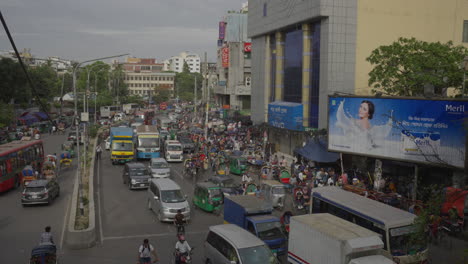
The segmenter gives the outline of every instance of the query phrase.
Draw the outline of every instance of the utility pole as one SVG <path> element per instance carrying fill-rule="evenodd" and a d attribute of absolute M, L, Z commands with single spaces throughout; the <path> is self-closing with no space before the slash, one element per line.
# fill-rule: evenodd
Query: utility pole
<path fill-rule="evenodd" d="M 197 78 L 195 74 L 194 85 L 194 97 L 195 113 L 195 118 L 197 115 Z"/>
<path fill-rule="evenodd" d="M 63 73 L 62 78 L 63 76 L 62 81 L 61 91 L 60 104 L 61 104 L 60 109 L 60 116 L 64 115 L 63 114 L 63 94 L 64 86 L 64 82 L 65 74 L 67 73 Z"/>

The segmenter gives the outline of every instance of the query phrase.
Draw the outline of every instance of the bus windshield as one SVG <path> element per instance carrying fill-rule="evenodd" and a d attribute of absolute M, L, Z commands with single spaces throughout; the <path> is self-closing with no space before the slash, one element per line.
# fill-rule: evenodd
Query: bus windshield
<path fill-rule="evenodd" d="M 138 144 L 140 147 L 153 148 L 158 148 L 160 144 L 159 143 L 159 138 L 143 138 L 139 137 L 138 140 Z"/>
<path fill-rule="evenodd" d="M 115 151 L 133 151 L 133 144 L 128 142 L 114 142 L 112 146 L 112 150 Z"/>
<path fill-rule="evenodd" d="M 425 250 L 425 246 L 421 245 L 415 245 L 413 241 L 410 241 L 411 237 L 411 233 L 413 232 L 414 228 L 413 226 L 404 226 L 402 227 L 394 228 L 390 229 L 390 243 L 391 255 L 396 256 L 412 255 L 415 253 Z"/>
<path fill-rule="evenodd" d="M 168 151 L 182 151 L 182 147 L 179 145 L 168 145 L 167 148 Z"/>

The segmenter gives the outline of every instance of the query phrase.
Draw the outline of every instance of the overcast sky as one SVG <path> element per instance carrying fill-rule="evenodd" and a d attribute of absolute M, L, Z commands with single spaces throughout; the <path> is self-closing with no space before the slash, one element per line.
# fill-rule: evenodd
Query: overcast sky
<path fill-rule="evenodd" d="M 198 53 L 203 59 L 203 52 L 207 52 L 209 61 L 214 61 L 216 56 L 216 46 L 218 34 L 218 23 L 229 10 L 240 10 L 242 5 L 246 0 L 0 0 L 0 8 L 18 49 L 29 48 L 32 54 L 38 57 L 58 56 L 64 59 L 71 59 L 80 61 L 100 57 L 128 53 L 135 57 L 155 58 L 159 61 L 178 54 L 182 51 L 192 51 Z M 1 28 L 0 41 L 0 50 L 13 50 L 3 28 Z"/>

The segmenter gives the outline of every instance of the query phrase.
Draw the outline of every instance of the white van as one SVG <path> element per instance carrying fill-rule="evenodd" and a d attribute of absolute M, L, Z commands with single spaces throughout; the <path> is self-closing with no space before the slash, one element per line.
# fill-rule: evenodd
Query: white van
<path fill-rule="evenodd" d="M 164 152 L 165 158 L 167 162 L 182 162 L 183 160 L 183 149 L 182 145 L 179 141 L 175 140 L 166 140 L 164 144 Z"/>
<path fill-rule="evenodd" d="M 208 235 L 204 244 L 205 262 L 203 263 L 218 264 L 249 264 L 253 263 L 270 264 L 279 264 L 278 259 L 273 254 L 271 250 L 264 242 L 254 235 L 246 230 L 232 224 L 221 224 L 223 225 L 210 226 Z"/>
<path fill-rule="evenodd" d="M 190 208 L 189 204 L 187 200 L 187 196 L 183 194 L 179 185 L 170 179 L 166 178 L 162 178 L 158 179 L 151 179 L 149 184 L 147 200 L 147 208 L 157 214 L 158 220 L 162 222 L 170 222 L 174 221 L 175 216 L 180 209 L 186 221 L 190 220 Z"/>

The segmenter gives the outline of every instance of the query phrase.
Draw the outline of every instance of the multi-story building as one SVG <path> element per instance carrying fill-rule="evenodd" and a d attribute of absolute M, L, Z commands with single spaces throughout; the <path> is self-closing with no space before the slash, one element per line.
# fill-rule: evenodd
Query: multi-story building
<path fill-rule="evenodd" d="M 217 56 L 217 68 L 218 84 L 215 88 L 215 94 L 218 104 L 227 105 L 232 109 L 239 110 L 250 110 L 251 80 L 251 60 L 250 56 L 251 50 L 251 45 L 250 40 L 247 36 L 247 12 L 248 8 L 245 4 L 240 12 L 230 12 L 225 16 L 224 20 L 219 23 L 219 32 Z"/>
<path fill-rule="evenodd" d="M 291 155 L 295 149 L 309 146 L 307 130 L 327 128 L 328 119 L 328 95 L 338 94 L 347 95 L 370 95 L 371 91 L 368 82 L 372 65 L 366 60 L 373 50 L 383 45 L 389 45 L 402 37 L 431 42 L 450 42 L 468 47 L 468 2 L 456 0 L 438 1 L 415 0 L 411 1 L 397 0 L 392 1 L 384 0 L 270 0 L 268 1 L 250 1 L 248 34 L 252 39 L 252 114 L 253 123 L 269 122 L 268 140 L 274 143 L 275 151 Z M 396 175 L 394 179 L 401 179 L 400 186 L 411 184 L 417 185 L 417 170 L 424 180 L 447 184 L 450 170 L 395 161 L 383 159 L 380 166 L 386 175 Z M 370 167 L 374 158 L 376 169 L 378 164 L 374 157 L 365 157 L 361 155 L 343 154 L 342 161 L 346 166 Z M 287 109 L 297 106 L 300 111 L 293 111 L 291 118 L 284 118 L 285 122 L 276 122 Z M 326 151 L 326 146 L 310 145 L 310 153 L 318 151 Z M 293 118 L 303 125 L 299 127 L 294 126 L 286 127 L 287 121 Z M 415 178 L 399 176 L 415 173 Z M 454 183 L 460 173 L 454 170 Z"/>
<path fill-rule="evenodd" d="M 131 95 L 149 96 L 155 94 L 155 88 L 167 89 L 174 92 L 175 73 L 166 72 L 162 72 L 164 64 L 160 63 L 157 63 L 155 59 L 127 58 L 127 61 L 122 64 L 125 74 L 124 81 L 128 88 Z"/>
<path fill-rule="evenodd" d="M 181 73 L 183 70 L 184 63 L 188 63 L 187 64 L 191 73 L 196 72 L 200 73 L 201 67 L 200 69 L 201 62 L 200 57 L 198 54 L 187 52 L 181 52 L 178 56 L 174 56 L 164 61 L 164 71 L 171 71 Z"/>
<path fill-rule="evenodd" d="M 468 2 L 454 0 L 442 1 L 433 1 L 415 0 L 410 2 L 401 0 L 394 1 L 376 0 L 321 0 L 299 1 L 299 0 L 250 1 L 249 12 L 248 36 L 252 38 L 252 88 L 252 120 L 256 123 L 268 122 L 268 104 L 277 101 L 293 102 L 302 105 L 303 129 L 314 128 L 327 128 L 327 96 L 335 93 L 368 95 L 372 91 L 368 85 L 368 74 L 373 67 L 366 60 L 373 50 L 382 45 L 388 45 L 401 37 L 413 37 L 419 40 L 447 42 L 451 41 L 468 46 Z M 291 152 L 294 147 L 304 142 L 299 136 L 297 142 L 288 143 L 287 152 Z"/>

